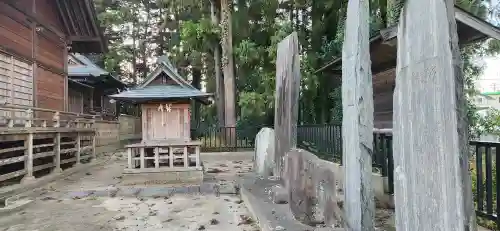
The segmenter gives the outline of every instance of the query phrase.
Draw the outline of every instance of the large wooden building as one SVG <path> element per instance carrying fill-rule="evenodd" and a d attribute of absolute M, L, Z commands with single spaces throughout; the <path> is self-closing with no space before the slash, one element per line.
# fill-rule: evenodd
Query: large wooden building
<path fill-rule="evenodd" d="M 0 102 L 20 106 L 25 106 L 63 111 L 69 111 L 68 82 L 68 52 L 91 53 L 100 53 L 105 51 L 106 45 L 99 27 L 94 6 L 92 0 L 1 0 L 0 5 Z"/>
<path fill-rule="evenodd" d="M 393 27 L 382 30 L 370 39 L 370 53 L 372 65 L 374 100 L 374 127 L 379 129 L 392 128 L 393 118 L 393 95 L 396 82 L 396 75 L 395 71 L 396 67 L 397 51 L 397 27 Z M 462 46 L 490 38 L 500 39 L 500 30 L 487 22 L 469 13 L 458 7 L 455 7 L 455 15 L 459 39 L 459 45 Z M 325 72 L 331 74 L 334 78 L 338 78 L 342 76 L 342 58 L 336 58 L 317 71 Z"/>

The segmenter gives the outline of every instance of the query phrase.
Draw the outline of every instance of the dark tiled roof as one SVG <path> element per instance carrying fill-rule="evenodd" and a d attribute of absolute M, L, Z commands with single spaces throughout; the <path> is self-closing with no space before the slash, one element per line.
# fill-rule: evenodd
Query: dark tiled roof
<path fill-rule="evenodd" d="M 84 65 L 72 66 L 68 66 L 68 75 L 71 76 L 91 76 L 98 77 L 102 75 L 109 75 L 109 73 L 95 64 L 89 59 L 85 56 L 80 54 L 72 54 L 69 56 L 71 56 L 82 63 Z"/>
<path fill-rule="evenodd" d="M 132 89 L 116 94 L 109 96 L 112 98 L 120 100 L 121 99 L 126 99 L 134 101 L 137 100 L 150 100 L 173 99 L 201 98 L 207 98 L 213 95 L 212 94 L 203 92 L 196 89 L 192 89 L 177 85 L 158 85 L 154 86 L 148 86 L 141 88 Z"/>
<path fill-rule="evenodd" d="M 187 82 L 182 76 L 180 76 L 175 67 L 170 62 L 166 56 L 158 57 L 158 67 L 152 72 L 148 76 L 145 81 L 135 88 L 110 96 L 112 98 L 119 100 L 139 102 L 143 102 L 157 100 L 166 100 L 189 99 L 197 99 L 202 101 L 203 103 L 208 104 L 208 98 L 213 95 L 213 94 L 200 91 Z M 162 73 L 166 74 L 166 75 L 177 83 L 176 85 L 156 85 L 150 86 L 149 84 Z"/>

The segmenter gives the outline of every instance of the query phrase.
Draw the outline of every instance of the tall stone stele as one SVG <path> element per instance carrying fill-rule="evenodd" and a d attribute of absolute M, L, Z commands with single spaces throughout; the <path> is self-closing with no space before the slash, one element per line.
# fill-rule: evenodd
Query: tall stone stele
<path fill-rule="evenodd" d="M 343 116 L 342 128 L 343 140 L 343 163 L 345 163 L 345 216 L 348 230 L 355 231 L 373 231 L 374 205 L 374 197 L 371 179 L 372 175 L 373 119 L 373 93 L 369 41 L 369 0 L 350 0 L 348 4 L 345 36 L 342 54 L 342 94 Z"/>
<path fill-rule="evenodd" d="M 394 136 L 393 145 L 395 177 L 396 230 L 401 231 L 461 231 L 476 230 L 470 178 L 468 171 L 468 144 L 465 101 L 463 89 L 463 81 L 453 0 L 406 0 L 400 19 L 398 31 L 398 53 L 396 85 L 394 96 Z"/>
<path fill-rule="evenodd" d="M 274 123 L 275 133 L 275 150 L 274 154 L 275 162 L 275 167 L 273 173 L 276 176 L 283 177 L 284 161 L 285 154 L 296 147 L 297 126 L 299 93 L 300 87 L 300 61 L 298 43 L 298 36 L 295 31 L 278 43 L 276 66 L 276 81 L 275 104 L 275 119 Z"/>

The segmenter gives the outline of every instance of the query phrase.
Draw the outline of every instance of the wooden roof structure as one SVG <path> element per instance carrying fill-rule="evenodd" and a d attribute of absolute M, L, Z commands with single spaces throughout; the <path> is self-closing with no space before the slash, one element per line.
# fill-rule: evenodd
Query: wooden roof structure
<path fill-rule="evenodd" d="M 56 4 L 63 22 L 66 34 L 70 35 L 69 39 L 71 42 L 72 52 L 78 52 L 82 50 L 86 50 L 98 53 L 107 51 L 107 44 L 105 40 L 97 18 L 97 14 L 92 0 L 80 0 L 76 1 L 72 0 L 54 0 L 54 4 Z"/>
<path fill-rule="evenodd" d="M 4 0 L 4 2 L 13 8 L 23 13 L 31 19 L 36 21 L 42 26 L 55 34 L 61 38 L 65 38 L 70 42 L 71 48 L 71 52 L 86 53 L 101 53 L 107 51 L 107 44 L 105 40 L 97 18 L 97 15 L 94 4 L 92 0 L 55 0 L 45 1 L 44 3 L 49 4 L 52 8 L 56 10 L 60 21 L 62 22 L 62 31 L 54 25 L 43 19 L 37 16 L 31 11 L 31 7 L 26 6 L 26 1 L 14 0 Z"/>
<path fill-rule="evenodd" d="M 110 98 L 125 101 L 131 101 L 137 103 L 152 101 L 177 100 L 194 99 L 206 104 L 210 104 L 209 98 L 214 94 L 203 92 L 193 86 L 181 76 L 178 73 L 175 67 L 171 63 L 165 55 L 157 59 L 158 66 L 155 70 L 151 72 L 145 80 L 135 88 L 122 92 L 118 94 L 110 95 Z M 161 80 L 158 84 L 153 81 Z"/>
<path fill-rule="evenodd" d="M 89 58 L 81 54 L 75 53 L 69 55 L 68 60 L 68 76 L 70 81 L 82 84 L 93 87 L 96 86 L 103 86 L 107 88 L 113 88 L 124 89 L 127 85 L 112 74 L 103 69 L 92 62 Z"/>
<path fill-rule="evenodd" d="M 397 36 L 398 26 L 392 27 L 381 30 L 370 39 L 370 53 L 372 65 L 372 74 L 374 75 L 393 68 L 396 66 L 397 52 Z M 457 28 L 460 46 L 461 46 L 487 39 L 488 38 L 492 38 L 500 40 L 500 29 L 464 10 L 459 7 L 455 6 L 455 16 L 457 23 Z M 334 59 L 316 71 L 316 73 L 321 72 L 329 73 L 340 77 L 342 74 L 342 57 L 334 58 Z"/>

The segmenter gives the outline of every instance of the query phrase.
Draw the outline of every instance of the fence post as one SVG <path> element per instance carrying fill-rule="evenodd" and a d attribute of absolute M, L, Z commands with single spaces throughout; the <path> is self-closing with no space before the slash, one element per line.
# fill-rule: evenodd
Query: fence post
<path fill-rule="evenodd" d="M 92 128 L 94 128 L 94 130 L 92 134 L 92 159 L 95 160 L 96 160 L 96 145 L 97 147 L 96 140 L 97 131 L 96 126 L 96 122 L 94 118 L 92 121 Z"/>
<path fill-rule="evenodd" d="M 54 160 L 55 167 L 53 171 L 54 173 L 58 173 L 62 172 L 60 165 L 61 158 L 60 157 L 61 151 L 61 147 L 60 142 L 61 144 L 61 134 L 58 132 L 57 132 L 54 138 Z"/>
<path fill-rule="evenodd" d="M 25 144 L 25 166 L 26 174 L 22 180 L 23 183 L 35 180 L 35 178 L 33 175 L 33 133 L 30 132 L 26 137 Z"/>
<path fill-rule="evenodd" d="M 77 165 L 81 164 L 81 139 L 80 134 L 81 133 L 77 132 L 76 141 L 76 163 Z"/>

